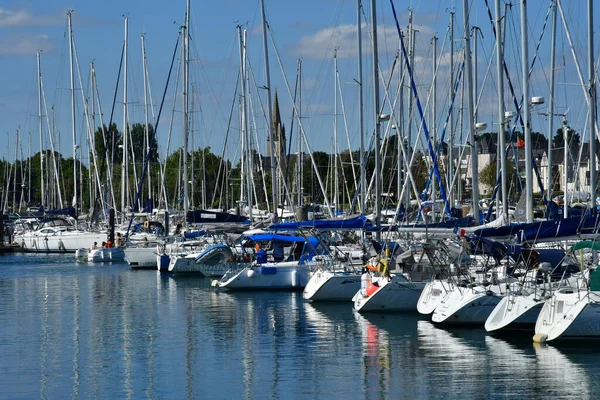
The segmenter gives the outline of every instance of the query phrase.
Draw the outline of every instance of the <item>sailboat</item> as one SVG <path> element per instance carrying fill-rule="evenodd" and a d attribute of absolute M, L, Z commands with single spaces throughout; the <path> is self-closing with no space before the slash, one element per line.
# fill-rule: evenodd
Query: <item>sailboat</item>
<path fill-rule="evenodd" d="M 585 269 L 580 277 L 572 287 L 564 287 L 555 291 L 544 303 L 536 322 L 535 329 L 534 341 L 543 342 L 561 339 L 586 338 L 600 338 L 600 280 L 600 275 L 597 271 L 597 264 Z M 600 251 L 600 243 L 591 241 L 581 241 L 572 246 L 571 252 L 586 249 L 593 251 Z"/>

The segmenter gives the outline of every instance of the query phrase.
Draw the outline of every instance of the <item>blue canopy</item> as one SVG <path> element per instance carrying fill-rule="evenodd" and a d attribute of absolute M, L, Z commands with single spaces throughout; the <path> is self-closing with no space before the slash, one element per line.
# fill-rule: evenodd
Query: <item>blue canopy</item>
<path fill-rule="evenodd" d="M 333 219 L 311 220 L 299 222 L 278 223 L 272 225 L 267 229 L 278 231 L 292 231 L 304 228 L 310 228 L 318 230 L 333 230 L 356 229 L 362 229 L 371 223 L 363 216 L 356 216 L 356 217 L 341 219 Z"/>

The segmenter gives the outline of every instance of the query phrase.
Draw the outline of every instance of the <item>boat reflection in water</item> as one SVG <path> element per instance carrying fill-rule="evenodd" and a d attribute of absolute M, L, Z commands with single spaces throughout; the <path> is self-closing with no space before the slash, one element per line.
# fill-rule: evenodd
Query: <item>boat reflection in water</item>
<path fill-rule="evenodd" d="M 489 337 L 483 329 L 450 331 L 438 328 L 418 314 L 359 314 L 347 303 L 308 303 L 299 292 L 223 292 L 210 286 L 210 279 L 194 276 L 164 275 L 157 271 L 137 271 L 124 264 L 116 264 L 111 267 L 52 261 L 51 257 L 34 264 L 29 256 L 15 256 L 12 264 L 0 259 L 0 340 L 2 347 L 0 383 L 5 398 L 322 398 L 336 396 L 343 398 L 409 398 L 419 399 L 460 397 L 471 398 L 592 398 L 600 389 L 600 366 L 597 361 L 600 352 L 587 342 L 580 348 L 532 347 L 530 334 L 519 341 Z"/>

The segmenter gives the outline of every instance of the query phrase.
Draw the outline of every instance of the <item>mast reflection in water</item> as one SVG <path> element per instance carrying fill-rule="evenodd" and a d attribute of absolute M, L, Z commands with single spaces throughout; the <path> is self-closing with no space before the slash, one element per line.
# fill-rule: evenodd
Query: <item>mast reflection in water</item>
<path fill-rule="evenodd" d="M 482 329 L 444 330 L 415 314 L 357 314 L 350 304 L 314 304 L 305 302 L 299 292 L 219 292 L 210 286 L 210 280 L 191 276 L 168 276 L 155 271 L 133 271 L 125 264 L 103 265 L 82 265 L 62 256 L 15 255 L 0 257 L 0 341 L 0 392 L 3 398 L 286 398 L 405 398 L 418 399 L 441 398 L 594 398 L 599 389 L 600 375 L 600 344 L 588 341 L 575 348 L 572 344 L 534 347 L 530 335 L 515 339 L 490 336 Z"/>

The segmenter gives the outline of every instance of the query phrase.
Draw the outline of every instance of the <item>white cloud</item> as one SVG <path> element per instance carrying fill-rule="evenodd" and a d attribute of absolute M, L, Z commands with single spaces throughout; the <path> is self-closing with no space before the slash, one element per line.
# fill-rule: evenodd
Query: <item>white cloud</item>
<path fill-rule="evenodd" d="M 357 26 L 353 24 L 347 24 L 334 27 L 325 28 L 311 35 L 302 37 L 294 49 L 295 54 L 302 57 L 317 59 L 321 59 L 335 48 L 337 48 L 337 55 L 339 59 L 356 57 L 358 52 L 357 47 Z M 398 39 L 397 31 L 395 27 L 384 27 L 382 26 L 378 28 L 378 36 L 380 52 L 385 51 L 384 43 L 397 43 Z M 370 39 L 367 33 L 367 26 L 364 22 L 362 26 L 363 36 L 363 54 L 367 55 L 371 53 L 370 46 Z M 390 50 L 392 53 L 396 51 L 396 45 Z"/>
<path fill-rule="evenodd" d="M 53 46 L 52 42 L 47 35 L 41 34 L 39 35 L 9 36 L 0 36 L 0 55 L 25 55 L 34 54 L 39 50 L 51 50 Z"/>
<path fill-rule="evenodd" d="M 54 25 L 61 22 L 65 19 L 57 15 L 53 16 L 35 16 L 27 10 L 22 9 L 20 10 L 12 10 L 0 8 L 0 27 L 14 27 L 37 26 L 45 26 Z"/>

